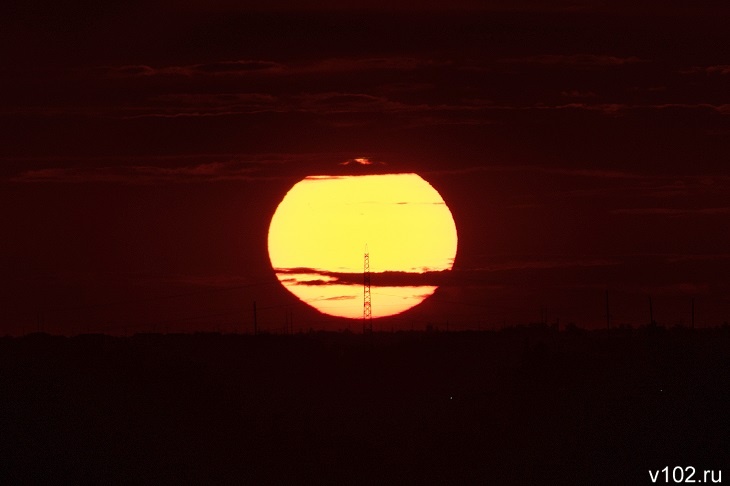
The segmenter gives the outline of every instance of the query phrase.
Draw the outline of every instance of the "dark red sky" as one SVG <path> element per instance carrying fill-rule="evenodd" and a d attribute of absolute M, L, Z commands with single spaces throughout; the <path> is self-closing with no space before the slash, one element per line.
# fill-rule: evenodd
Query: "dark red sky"
<path fill-rule="evenodd" d="M 343 171 L 340 161 L 366 156 L 385 163 L 388 170 L 418 172 L 438 189 L 452 210 L 460 233 L 456 267 L 433 299 L 385 326 L 422 327 L 428 322 L 468 326 L 536 321 L 545 307 L 549 318 L 588 327 L 605 326 L 604 291 L 609 289 L 614 324 L 648 322 L 648 296 L 653 296 L 656 321 L 669 325 L 690 321 L 690 298 L 697 300 L 697 325 L 716 325 L 730 319 L 730 169 L 730 35 L 724 2 L 573 2 L 459 2 L 446 11 L 433 1 L 415 12 L 395 2 L 322 2 L 304 7 L 282 0 L 255 7 L 228 1 L 192 1 L 173 9 L 164 3 L 128 2 L 118 5 L 70 0 L 63 2 L 9 2 L 0 11 L 2 89 L 0 151 L 0 259 L 4 289 L 0 296 L 0 334 L 35 330 L 39 312 L 44 330 L 54 332 L 102 331 L 248 329 L 254 299 L 262 326 L 281 327 L 289 310 L 296 326 L 340 329 L 345 322 L 325 319 L 301 305 L 277 284 L 268 264 L 266 237 L 269 219 L 288 188 L 303 176 Z"/>

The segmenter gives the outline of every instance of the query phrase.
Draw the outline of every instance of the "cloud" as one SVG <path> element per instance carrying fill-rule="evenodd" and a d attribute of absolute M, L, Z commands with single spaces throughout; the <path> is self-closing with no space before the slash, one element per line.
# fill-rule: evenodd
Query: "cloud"
<path fill-rule="evenodd" d="M 252 281 L 251 276 L 225 275 L 188 275 L 181 274 L 177 275 L 157 276 L 152 277 L 143 275 L 142 279 L 149 282 L 177 285 L 185 287 L 200 287 L 204 288 L 225 290 L 230 289 L 237 289 L 255 286 L 270 285 L 278 283 L 278 280 L 272 276 L 258 276 L 257 281 Z"/>
<path fill-rule="evenodd" d="M 133 77 L 138 76 L 151 76 L 159 73 L 157 70 L 149 66 L 145 65 L 123 65 L 121 66 L 105 68 L 104 71 L 109 74 L 118 76 L 123 77 L 129 76 Z"/>
<path fill-rule="evenodd" d="M 582 207 L 611 214 L 638 214 L 645 213 L 676 214 L 689 213 L 687 209 L 667 209 L 667 206 L 698 208 L 699 215 L 724 214 L 727 193 L 730 189 L 730 178 L 724 175 L 699 173 L 690 175 L 680 173 L 636 172 L 629 170 L 597 167 L 593 168 L 525 165 L 500 163 L 450 168 L 441 168 L 420 172 L 424 176 L 449 176 L 460 179 L 483 176 L 480 174 L 493 174 L 501 180 L 509 181 L 513 191 L 510 197 L 501 201 L 504 208 L 523 209 L 552 207 L 581 199 L 591 203 Z M 529 185 L 538 178 L 544 179 L 544 183 L 536 189 Z M 660 207 L 656 209 L 658 199 L 662 201 Z M 675 171 L 689 169 L 676 167 Z"/>
<path fill-rule="evenodd" d="M 614 116 L 632 107 L 629 105 L 621 103 L 581 103 L 576 102 L 572 103 L 556 105 L 550 105 L 539 103 L 531 107 L 532 109 L 545 110 L 564 110 L 569 109 L 578 110 L 593 111 L 601 113 L 605 115 Z"/>
<path fill-rule="evenodd" d="M 681 72 L 685 74 L 704 73 L 710 75 L 718 74 L 723 75 L 730 75 L 730 64 L 716 64 L 718 65 L 699 66 L 695 66 L 689 69 Z"/>
<path fill-rule="evenodd" d="M 403 115 L 397 120 L 402 128 L 449 125 L 478 125 L 491 124 L 500 111 L 538 110 L 545 111 L 581 110 L 611 116 L 621 116 L 633 110 L 677 110 L 700 109 L 722 114 L 730 114 L 730 104 L 705 102 L 699 103 L 628 103 L 622 98 L 604 100 L 596 94 L 597 88 L 571 84 L 570 89 L 552 88 L 549 93 L 536 93 L 532 102 L 517 103 L 518 99 L 484 100 L 499 93 L 464 93 L 457 89 L 446 92 L 441 88 L 443 75 L 448 73 L 451 80 L 444 86 L 459 85 L 475 77 L 473 70 L 496 73 L 515 66 L 534 66 L 541 71 L 550 66 L 583 69 L 601 69 L 633 65 L 649 62 L 638 57 L 603 54 L 548 54 L 499 60 L 434 58 L 427 56 L 336 57 L 309 61 L 280 61 L 268 59 L 233 59 L 205 63 L 158 66 L 138 64 L 97 68 L 91 72 L 99 76 L 121 80 L 127 94 L 119 102 L 102 105 L 67 104 L 50 107 L 16 107 L 15 112 L 45 115 L 63 115 L 110 116 L 124 119 L 147 118 L 199 118 L 267 114 L 306 114 L 326 116 L 321 122 L 339 126 L 353 126 L 377 123 L 383 119 L 374 120 L 374 115 Z M 394 76 L 375 76 L 376 84 L 363 86 L 362 81 L 369 72 L 390 73 Z M 717 64 L 712 72 L 721 72 L 726 66 Z M 408 71 L 407 81 L 394 82 Z M 182 85 L 191 92 L 178 93 Z M 169 93 L 155 96 L 149 94 L 163 92 Z"/>
<path fill-rule="evenodd" d="M 647 104 L 615 103 L 592 103 L 575 101 L 570 103 L 550 104 L 542 102 L 524 105 L 504 104 L 482 105 L 479 109 L 485 111 L 529 111 L 533 110 L 548 111 L 558 111 L 571 110 L 595 112 L 609 116 L 615 116 L 624 115 L 632 111 L 697 110 L 714 112 L 721 115 L 730 115 L 730 104 L 716 104 L 703 102 L 693 103 L 661 103 Z"/>
<path fill-rule="evenodd" d="M 593 68 L 622 66 L 631 64 L 644 63 L 648 61 L 634 56 L 623 57 L 607 55 L 585 54 L 574 54 L 570 55 L 543 55 L 504 59 L 500 62 L 511 64 L 523 64 L 565 66 L 569 66 L 579 68 Z"/>
<path fill-rule="evenodd" d="M 307 93 L 290 99 L 290 111 L 305 112 L 316 114 L 325 115 L 352 113 L 402 113 L 418 111 L 428 111 L 435 108 L 429 104 L 413 104 L 392 100 L 383 96 L 378 96 L 362 93 L 334 92 L 321 92 L 319 93 Z"/>
<path fill-rule="evenodd" d="M 266 93 L 244 92 L 236 93 L 181 93 L 161 95 L 151 98 L 151 101 L 176 106 L 210 106 L 219 109 L 220 107 L 244 105 L 245 106 L 252 106 L 268 105 L 279 101 L 275 96 Z"/>
<path fill-rule="evenodd" d="M 145 95 L 133 102 L 127 101 L 102 105 L 45 106 L 19 107 L 1 110 L 0 113 L 25 116 L 60 117 L 76 116 L 87 117 L 118 118 L 124 120 L 147 118 L 186 118 L 249 115 L 272 112 L 297 112 L 296 103 L 266 93 L 244 92 L 242 93 L 180 93 L 151 96 Z"/>
<path fill-rule="evenodd" d="M 277 62 L 265 60 L 235 60 L 187 65 L 172 65 L 157 67 L 146 65 L 125 65 L 100 68 L 95 69 L 110 77 L 140 77 L 163 76 L 201 76 L 267 74 L 283 72 L 285 67 Z"/>
<path fill-rule="evenodd" d="M 375 165 L 388 165 L 382 161 L 374 161 L 368 157 L 358 157 L 354 158 L 339 163 L 339 165 L 346 166 L 363 166 L 365 167 Z"/>
<path fill-rule="evenodd" d="M 633 172 L 607 169 L 594 169 L 572 168 L 529 165 L 510 165 L 497 164 L 493 165 L 475 166 L 456 169 L 449 169 L 432 171 L 426 173 L 451 174 L 466 174 L 478 172 L 532 172 L 577 177 L 604 179 L 646 179 L 648 176 Z"/>
<path fill-rule="evenodd" d="M 452 270 L 413 272 L 388 271 L 371 273 L 371 284 L 374 288 L 379 287 L 388 287 L 443 286 L 466 284 L 472 281 L 482 282 L 486 274 L 492 274 L 496 272 L 506 272 L 576 268 L 601 267 L 621 265 L 623 262 L 615 259 L 597 258 L 509 259 L 502 257 L 486 258 L 492 260 L 487 264 L 479 267 L 467 268 L 456 268 Z M 362 272 L 356 273 L 334 272 L 310 268 L 292 268 L 290 269 L 275 269 L 278 275 L 291 275 L 296 281 L 296 285 L 352 285 L 363 286 L 363 276 Z M 296 279 L 297 274 L 302 277 Z"/>
<path fill-rule="evenodd" d="M 594 98 L 598 95 L 595 92 L 587 90 L 565 90 L 561 92 L 562 97 L 583 99 L 590 98 Z"/>
<path fill-rule="evenodd" d="M 136 105 L 121 105 L 103 110 L 82 110 L 79 114 L 116 116 L 126 119 L 151 118 L 183 118 L 251 115 L 270 113 L 285 114 L 289 113 L 300 114 L 304 113 L 325 116 L 336 116 L 356 114 L 399 114 L 418 117 L 422 113 L 427 113 L 438 121 L 452 121 L 462 115 L 458 112 L 471 112 L 482 109 L 466 104 L 451 105 L 446 104 L 410 103 L 365 93 L 333 92 L 316 92 L 291 95 L 272 95 L 261 93 L 187 94 L 162 95 L 148 99 Z M 73 113 L 66 110 L 62 114 Z"/>
<path fill-rule="evenodd" d="M 417 58 L 413 57 L 402 57 L 395 56 L 391 57 L 374 57 L 352 58 L 332 58 L 314 62 L 294 67 L 291 68 L 301 73 L 312 72 L 324 72 L 328 73 L 339 72 L 380 71 L 397 71 L 412 70 L 450 65 L 449 61 L 438 61 L 430 59 Z"/>
<path fill-rule="evenodd" d="M 707 66 L 704 70 L 709 74 L 715 74 L 730 75 L 730 65 L 726 64 L 724 65 L 719 65 Z"/>
<path fill-rule="evenodd" d="M 125 119 L 146 118 L 167 118 L 228 116 L 283 111 L 281 100 L 272 95 L 261 93 L 178 93 L 155 96 L 149 99 L 139 106 L 121 106 L 116 109 L 118 115 Z"/>
<path fill-rule="evenodd" d="M 79 167 L 67 168 L 53 168 L 32 170 L 26 171 L 11 179 L 14 182 L 29 182 L 42 183 L 55 182 L 76 183 L 99 182 L 134 183 L 189 182 L 205 180 L 213 181 L 220 180 L 251 180 L 253 169 L 246 167 L 242 168 L 223 163 L 215 162 L 191 166 L 169 168 L 149 166 L 100 167 L 86 168 Z"/>
<path fill-rule="evenodd" d="M 645 108 L 662 110 L 671 109 L 684 109 L 693 110 L 697 109 L 713 111 L 719 114 L 726 115 L 730 114 L 730 104 L 695 103 L 664 103 L 666 104 L 646 105 L 637 105 L 632 108 Z"/>
<path fill-rule="evenodd" d="M 234 181 L 270 180 L 285 178 L 278 169 L 282 164 L 310 162 L 337 158 L 338 154 L 304 154 L 300 155 L 286 154 L 265 154 L 248 156 L 240 155 L 201 155 L 158 157 L 138 157 L 146 163 L 135 163 L 125 158 L 104 158 L 79 161 L 68 158 L 34 160 L 35 164 L 46 162 L 50 165 L 78 162 L 76 166 L 51 167 L 26 170 L 8 178 L 7 181 L 18 183 L 109 183 L 132 184 L 159 184 Z"/>
<path fill-rule="evenodd" d="M 282 70 L 283 66 L 278 63 L 270 61 L 252 60 L 239 60 L 235 61 L 226 61 L 203 64 L 198 64 L 191 67 L 196 71 L 202 73 L 211 73 L 215 74 L 224 73 L 237 73 L 260 72 L 277 72 Z"/>
<path fill-rule="evenodd" d="M 707 215 L 726 215 L 730 214 L 730 207 L 719 207 L 692 209 L 684 208 L 675 208 L 653 207 L 651 208 L 630 208 L 616 209 L 609 211 L 610 214 L 623 215 L 636 215 L 659 216 L 684 216 Z"/>
<path fill-rule="evenodd" d="M 535 270 L 544 270 L 577 267 L 599 267 L 620 265 L 622 262 L 615 259 L 596 258 L 576 259 L 567 258 L 551 259 L 519 259 L 505 260 L 499 257 L 493 257 L 495 261 L 481 267 L 473 268 L 466 270 L 461 270 L 466 274 L 499 272 L 508 271 Z M 501 259 L 504 261 L 496 261 Z"/>
<path fill-rule="evenodd" d="M 342 296 L 328 297 L 324 297 L 316 300 L 327 301 L 338 301 L 349 300 L 353 300 L 357 298 L 356 296 L 346 296 Z"/>
<path fill-rule="evenodd" d="M 160 66 L 156 67 L 148 65 L 124 65 L 98 68 L 94 69 L 108 77 L 192 76 L 205 77 L 268 75 L 292 75 L 376 71 L 396 71 L 411 70 L 449 65 L 449 61 L 439 61 L 409 57 L 391 57 L 331 58 L 307 62 L 283 63 L 270 60 L 259 60 L 253 59 L 233 60 L 196 64 Z"/>
<path fill-rule="evenodd" d="M 410 272 L 391 271 L 371 273 L 371 282 L 373 287 L 410 286 L 437 286 L 447 282 L 451 275 L 451 271 L 444 270 L 442 271 Z M 363 285 L 363 273 L 335 272 L 311 268 L 278 268 L 274 270 L 280 275 L 290 275 L 296 278 L 296 285 Z"/>
<path fill-rule="evenodd" d="M 642 175 L 633 172 L 605 169 L 593 169 L 573 168 L 541 167 L 531 166 L 531 170 L 545 173 L 569 176 L 604 179 L 641 179 L 646 177 Z"/>
<path fill-rule="evenodd" d="M 730 260 L 730 253 L 720 253 L 718 254 L 679 254 L 661 255 L 670 263 L 675 263 L 693 261 L 715 261 Z"/>

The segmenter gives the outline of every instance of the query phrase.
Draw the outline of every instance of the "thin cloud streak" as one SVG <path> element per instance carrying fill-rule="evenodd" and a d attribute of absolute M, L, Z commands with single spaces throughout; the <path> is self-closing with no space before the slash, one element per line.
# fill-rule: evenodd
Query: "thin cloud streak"
<path fill-rule="evenodd" d="M 560 175 L 565 176 L 604 179 L 625 179 L 629 180 L 642 179 L 647 179 L 653 177 L 647 175 L 626 171 L 603 169 L 579 169 L 560 167 L 539 166 L 533 165 L 516 165 L 497 164 L 493 165 L 475 166 L 456 169 L 437 170 L 426 172 L 433 174 L 441 174 L 464 175 L 477 172 L 531 172 Z"/>
<path fill-rule="evenodd" d="M 452 285 L 463 280 L 471 280 L 480 274 L 489 274 L 497 272 L 544 270 L 581 267 L 600 267 L 622 265 L 622 261 L 615 259 L 608 259 L 595 258 L 591 259 L 516 260 L 491 263 L 480 267 L 468 268 L 455 268 L 451 270 L 415 272 L 395 272 L 391 271 L 371 273 L 371 282 L 374 287 L 394 287 L 433 286 Z M 276 268 L 275 272 L 281 277 L 289 274 L 292 278 L 282 277 L 289 283 L 308 286 L 333 285 L 351 285 L 362 286 L 362 273 L 335 272 L 311 268 L 300 268 L 282 269 Z M 306 279 L 297 279 L 296 275 L 307 275 Z M 320 275 L 323 278 L 312 278 Z"/>
<path fill-rule="evenodd" d="M 467 101 L 459 103 L 412 103 L 360 92 L 315 92 L 286 96 L 276 96 L 259 93 L 250 93 L 215 95 L 206 94 L 194 95 L 175 95 L 181 102 L 159 102 L 161 98 L 150 100 L 147 106 L 121 106 L 108 109 L 106 116 L 119 117 L 123 119 L 221 117 L 256 115 L 269 113 L 274 114 L 307 114 L 323 116 L 357 114 L 389 114 L 410 116 L 420 120 L 419 125 L 428 125 L 429 116 L 434 118 L 433 124 L 461 123 L 461 118 L 470 113 L 487 112 L 489 107 L 480 103 L 472 104 Z M 100 116 L 104 113 L 97 110 L 88 112 L 89 116 Z"/>
<path fill-rule="evenodd" d="M 730 260 L 730 253 L 719 253 L 717 254 L 689 254 L 685 255 L 679 254 L 661 255 L 670 263 L 688 262 L 701 261 L 717 261 Z"/>
<path fill-rule="evenodd" d="M 366 93 L 322 92 L 291 96 L 276 96 L 263 93 L 255 93 L 182 95 L 180 103 L 163 102 L 164 98 L 150 99 L 145 103 L 104 106 L 63 106 L 19 107 L 0 110 L 1 114 L 19 116 L 62 117 L 68 116 L 114 118 L 125 120 L 152 118 L 198 118 L 252 116 L 263 114 L 309 114 L 316 115 L 383 114 L 404 115 L 412 121 L 404 120 L 404 127 L 415 128 L 425 126 L 452 125 L 476 125 L 495 124 L 495 120 L 487 117 L 503 112 L 553 111 L 557 113 L 568 110 L 592 112 L 611 117 L 627 115 L 636 111 L 694 110 L 723 115 L 730 115 L 730 104 L 705 102 L 640 104 L 618 103 L 592 103 L 578 102 L 555 104 L 541 102 L 525 105 L 504 103 L 500 104 L 485 103 L 480 100 L 463 100 L 435 103 L 403 101 Z M 191 103 L 197 96 L 201 100 L 199 104 Z M 232 102 L 230 98 L 238 98 L 238 102 Z M 220 97 L 219 102 L 214 101 L 216 96 Z"/>
<path fill-rule="evenodd" d="M 294 268 L 284 269 L 278 268 L 274 271 L 279 275 L 291 275 L 297 285 L 311 286 L 330 285 L 363 285 L 363 273 L 336 272 L 310 268 Z M 407 272 L 397 272 L 391 271 L 371 273 L 371 282 L 374 287 L 389 287 L 438 286 L 447 281 L 451 274 L 449 270 L 441 271 Z M 297 275 L 308 277 L 306 278 L 296 278 Z M 323 278 L 311 278 L 314 276 L 320 276 Z"/>
<path fill-rule="evenodd" d="M 622 261 L 616 259 L 594 258 L 592 259 L 561 259 L 529 260 L 518 260 L 490 263 L 483 266 L 472 268 L 455 270 L 459 273 L 471 274 L 476 273 L 485 273 L 511 271 L 530 270 L 545 270 L 578 267 L 595 267 L 614 266 L 623 264 Z"/>
<path fill-rule="evenodd" d="M 148 157 L 117 157 L 81 160 L 77 166 L 66 165 L 75 159 L 69 157 L 32 159 L 35 163 L 64 164 L 64 166 L 27 170 L 8 177 L 5 181 L 13 183 L 96 183 L 151 184 L 238 181 L 273 180 L 288 178 L 275 169 L 285 164 L 313 163 L 343 156 L 335 154 L 263 154 L 250 156 L 202 154 L 204 155 Z M 87 166 L 94 161 L 112 163 L 118 165 Z M 128 163 L 140 158 L 148 164 Z M 195 164 L 188 163 L 192 159 L 201 161 Z"/>
<path fill-rule="evenodd" d="M 559 55 L 543 55 L 504 59 L 501 62 L 509 64 L 533 64 L 545 66 L 545 65 L 568 66 L 579 68 L 593 68 L 623 66 L 629 64 L 646 63 L 648 61 L 635 56 L 622 57 L 606 55 L 585 54 Z"/>
<path fill-rule="evenodd" d="M 632 111 L 697 110 L 709 111 L 722 115 L 726 115 L 730 114 L 730 104 L 716 104 L 703 102 L 693 103 L 667 103 L 645 104 L 615 103 L 594 103 L 572 102 L 574 103 L 556 104 L 537 103 L 530 105 L 507 105 L 509 104 L 485 106 L 484 109 L 516 111 L 528 111 L 532 110 L 547 111 L 553 111 L 572 110 L 594 112 L 609 116 L 615 116 L 625 114 Z"/>
<path fill-rule="evenodd" d="M 49 183 L 59 182 L 70 183 L 132 183 L 145 184 L 171 182 L 218 181 L 227 180 L 253 180 L 252 169 L 232 169 L 221 163 L 212 163 L 189 167 L 167 168 L 144 166 L 83 168 L 56 168 L 32 170 L 23 173 L 11 179 L 12 182 Z"/>
<path fill-rule="evenodd" d="M 681 72 L 684 74 L 689 74 L 702 73 L 710 75 L 714 75 L 718 74 L 723 75 L 730 75 L 730 64 L 716 64 L 718 65 L 699 66 L 695 66 L 689 69 Z"/>
<path fill-rule="evenodd" d="M 148 65 L 127 65 L 96 68 L 93 70 L 109 77 L 139 77 L 168 76 L 202 77 L 279 75 L 284 76 L 307 74 L 393 70 L 399 71 L 450 65 L 446 62 L 412 57 L 395 57 L 332 58 L 305 63 L 282 63 L 270 60 L 237 60 L 198 64 L 184 65 L 172 65 L 155 67 Z"/>
<path fill-rule="evenodd" d="M 536 68 L 540 70 L 615 70 L 627 66 L 644 66 L 670 77 L 683 86 L 682 73 L 726 74 L 730 68 L 723 64 L 690 68 L 684 71 L 664 72 L 665 68 L 641 57 L 591 53 L 571 54 L 553 54 L 497 59 L 467 59 L 454 55 L 443 58 L 428 53 L 418 56 L 389 56 L 335 57 L 302 62 L 286 62 L 269 59 L 232 59 L 205 63 L 155 66 L 143 64 L 97 67 L 78 70 L 67 80 L 71 84 L 95 80 L 116 89 L 120 83 L 130 93 L 138 92 L 142 97 L 136 100 L 126 99 L 102 106 L 71 102 L 56 106 L 10 105 L 1 112 L 9 115 L 110 117 L 128 120 L 149 118 L 170 119 L 253 116 L 270 113 L 328 115 L 367 114 L 381 113 L 402 115 L 410 120 L 410 127 L 449 125 L 480 125 L 494 123 L 488 117 L 498 115 L 500 111 L 585 111 L 612 117 L 627 115 L 636 110 L 702 110 L 722 115 L 730 114 L 730 104 L 718 102 L 710 97 L 697 101 L 689 92 L 682 98 L 652 99 L 652 103 L 631 103 L 614 95 L 602 100 L 600 87 L 569 84 L 571 77 L 565 78 L 565 86 L 546 88 L 526 102 L 521 91 L 519 97 L 485 101 L 497 94 L 491 91 L 466 96 L 456 91 L 449 97 L 427 98 L 421 90 L 437 91 L 443 74 L 461 73 L 467 80 L 479 75 L 485 81 L 508 82 L 501 77 L 518 72 L 521 76 Z M 373 86 L 362 87 L 350 78 L 373 73 L 389 78 Z M 392 91 L 394 77 L 401 77 L 404 72 L 413 73 L 422 83 L 399 82 L 399 90 Z M 334 83 L 318 92 L 322 79 L 333 75 L 342 77 L 342 83 Z M 181 84 L 192 92 L 175 93 Z M 150 97 L 149 89 L 163 91 Z M 408 120 L 403 120 L 402 127 L 409 127 Z M 83 83 L 76 89 L 86 89 Z M 694 86 L 690 93 L 699 92 Z"/>
<path fill-rule="evenodd" d="M 236 60 L 187 65 L 172 65 L 157 67 L 142 64 L 138 65 L 125 65 L 96 68 L 92 69 L 106 77 L 142 77 L 165 76 L 216 76 L 245 75 L 267 73 L 278 73 L 284 70 L 284 65 L 272 61 L 262 60 Z"/>
<path fill-rule="evenodd" d="M 199 287 L 215 289 L 237 289 L 243 286 L 268 285 L 278 282 L 273 276 L 259 276 L 257 281 L 252 281 L 251 276 L 231 275 L 184 275 L 155 276 L 154 277 L 142 276 L 140 280 L 157 284 L 170 284 L 185 287 Z"/>
<path fill-rule="evenodd" d="M 652 208 L 633 208 L 615 209 L 610 211 L 611 214 L 622 215 L 634 215 L 657 216 L 685 216 L 706 215 L 710 216 L 717 215 L 725 215 L 730 214 L 730 207 L 717 207 L 693 209 L 685 208 L 672 208 L 654 207 Z"/>

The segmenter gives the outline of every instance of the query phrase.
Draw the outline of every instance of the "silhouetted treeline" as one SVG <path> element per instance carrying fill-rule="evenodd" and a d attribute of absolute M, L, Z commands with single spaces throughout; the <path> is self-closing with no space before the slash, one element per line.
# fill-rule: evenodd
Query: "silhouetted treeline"
<path fill-rule="evenodd" d="M 138 335 L 122 338 L 94 334 L 68 338 L 40 334 L 0 340 L 0 483 L 5 484 L 523 484 L 649 484 L 648 470 L 679 466 L 721 470 L 730 448 L 730 393 L 730 329 L 695 331 L 654 327 L 633 330 L 557 332 L 550 327 L 530 326 L 493 332 L 405 332 L 365 335 L 319 332 L 291 336 L 198 334 Z"/>

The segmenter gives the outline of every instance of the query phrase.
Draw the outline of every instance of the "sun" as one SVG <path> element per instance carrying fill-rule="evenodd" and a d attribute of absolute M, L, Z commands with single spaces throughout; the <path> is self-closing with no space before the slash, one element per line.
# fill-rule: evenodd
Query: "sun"
<path fill-rule="evenodd" d="M 457 249 L 457 234 L 453 216 L 439 193 L 424 178 L 412 173 L 353 176 L 309 176 L 294 185 L 279 204 L 270 224 L 268 236 L 268 248 L 271 265 L 283 286 L 298 298 L 323 313 L 348 318 L 363 318 L 363 258 L 367 247 L 370 256 L 372 318 L 391 316 L 408 310 L 432 294 L 437 287 L 434 276 L 452 269 Z"/>

